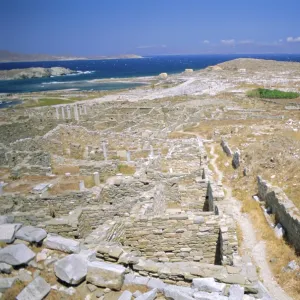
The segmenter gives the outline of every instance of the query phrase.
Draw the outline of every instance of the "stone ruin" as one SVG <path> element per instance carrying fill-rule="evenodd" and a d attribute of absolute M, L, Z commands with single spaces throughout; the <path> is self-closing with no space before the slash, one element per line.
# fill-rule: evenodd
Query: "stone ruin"
<path fill-rule="evenodd" d="M 251 263 L 245 263 L 239 255 L 235 223 L 232 217 L 223 213 L 221 208 L 224 195 L 221 184 L 215 181 L 208 167 L 209 162 L 203 140 L 194 136 L 187 138 L 169 138 L 169 133 L 180 125 L 188 112 L 156 106 L 122 103 L 113 105 L 95 104 L 87 110 L 74 107 L 74 120 L 71 116 L 72 109 L 66 110 L 62 107 L 37 109 L 38 113 L 24 122 L 27 128 L 14 136 L 16 124 L 2 125 L 1 132 L 9 130 L 0 147 L 0 166 L 7 179 L 7 185 L 1 184 L 0 203 L 0 221 L 0 241 L 13 245 L 0 249 L 0 263 L 11 264 L 4 259 L 3 251 L 13 251 L 15 238 L 29 241 L 17 233 L 24 228 L 30 236 L 37 230 L 47 234 L 37 243 L 43 247 L 38 255 L 47 257 L 47 251 L 56 250 L 63 254 L 53 254 L 56 258 L 53 271 L 56 277 L 69 286 L 73 286 L 83 282 L 98 287 L 120 290 L 123 285 L 138 284 L 147 286 L 150 294 L 160 292 L 167 298 L 212 299 L 229 299 L 235 288 L 260 293 L 255 268 Z M 49 287 L 42 277 L 37 277 L 21 292 L 28 293 L 29 285 L 44 285 L 49 293 Z M 200 278 L 207 278 L 210 288 L 203 290 Z M 63 270 L 82 266 L 73 274 L 65 274 Z M 42 117 L 44 126 L 33 129 Z M 19 264 L 27 264 L 35 257 L 29 252 L 31 258 Z M 104 280 L 98 280 L 101 272 L 106 274 Z M 200 112 L 194 110 L 192 115 L 198 116 Z M 4 227 L 11 228 L 9 232 L 3 232 Z M 74 253 L 66 256 L 63 252 Z M 104 273 L 110 268 L 111 274 Z M 36 267 L 36 262 L 30 265 Z M 69 249 L 72 244 L 75 248 Z"/>

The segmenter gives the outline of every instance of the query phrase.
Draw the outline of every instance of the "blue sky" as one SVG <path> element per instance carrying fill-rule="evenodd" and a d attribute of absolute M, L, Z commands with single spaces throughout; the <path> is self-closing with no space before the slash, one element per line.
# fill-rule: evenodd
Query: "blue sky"
<path fill-rule="evenodd" d="M 94 55 L 110 55 L 134 53 L 144 55 L 167 54 L 235 53 L 300 53 L 300 0 L 123 0 L 0 0 L 0 48 L 15 52 L 89 56 Z"/>

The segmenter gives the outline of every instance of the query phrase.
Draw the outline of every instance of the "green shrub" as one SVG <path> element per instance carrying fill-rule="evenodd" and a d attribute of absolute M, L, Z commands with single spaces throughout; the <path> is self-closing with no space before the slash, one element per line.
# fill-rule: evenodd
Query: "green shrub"
<path fill-rule="evenodd" d="M 250 97 L 257 98 L 276 99 L 294 99 L 299 97 L 300 95 L 299 93 L 293 92 L 286 92 L 274 89 L 274 90 L 259 88 L 257 89 L 251 90 L 247 92 L 247 96 Z"/>

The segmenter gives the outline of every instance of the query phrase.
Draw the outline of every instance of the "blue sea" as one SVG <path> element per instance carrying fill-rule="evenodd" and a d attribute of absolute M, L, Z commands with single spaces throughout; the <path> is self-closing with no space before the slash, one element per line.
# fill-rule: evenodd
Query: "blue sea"
<path fill-rule="evenodd" d="M 170 74 L 183 72 L 187 68 L 198 70 L 206 67 L 237 58 L 254 58 L 269 59 L 281 61 L 291 61 L 300 62 L 300 54 L 263 54 L 259 55 L 192 55 L 164 56 L 146 57 L 139 59 L 125 59 L 69 61 L 25 62 L 0 63 L 0 70 L 6 70 L 18 68 L 41 67 L 47 68 L 57 66 L 64 67 L 76 71 L 76 74 L 47 78 L 43 78 L 0 81 L 0 93 L 16 93 L 57 90 L 69 89 L 86 90 L 113 90 L 127 88 L 132 88 L 140 85 L 143 83 L 124 83 L 120 82 L 116 83 L 92 82 L 96 79 L 121 78 L 149 76 L 157 75 L 163 72 Z"/>

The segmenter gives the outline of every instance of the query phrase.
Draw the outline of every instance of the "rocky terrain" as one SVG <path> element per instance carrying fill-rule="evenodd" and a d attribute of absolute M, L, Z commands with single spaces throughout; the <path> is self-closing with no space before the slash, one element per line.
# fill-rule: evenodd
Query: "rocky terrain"
<path fill-rule="evenodd" d="M 148 79 L 149 86 L 130 90 L 103 94 L 89 94 L 91 99 L 51 106 L 0 110 L 0 273 L 0 299 L 69 299 L 208 300 L 300 299 L 300 266 L 299 251 L 300 213 L 298 177 L 300 144 L 298 131 L 300 127 L 299 99 L 273 100 L 247 97 L 247 91 L 259 87 L 300 92 L 300 64 L 241 59 L 214 66 L 200 71 L 187 70 L 181 74 L 169 76 L 165 73 Z M 55 97 L 72 97 L 76 91 L 60 91 Z M 39 98 L 39 93 L 22 95 L 27 98 Z"/>
<path fill-rule="evenodd" d="M 75 72 L 71 70 L 66 68 L 60 67 L 45 68 L 37 67 L 33 67 L 31 68 L 19 69 L 5 70 L 1 70 L 0 73 L 0 80 L 13 80 L 20 79 L 37 78 L 55 76 L 60 76 L 74 73 Z"/>

